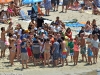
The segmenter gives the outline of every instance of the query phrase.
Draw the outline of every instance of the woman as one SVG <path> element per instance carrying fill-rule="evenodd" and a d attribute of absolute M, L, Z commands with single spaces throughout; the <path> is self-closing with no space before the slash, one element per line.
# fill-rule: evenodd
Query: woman
<path fill-rule="evenodd" d="M 100 44 L 98 38 L 99 37 L 95 34 L 93 38 L 92 44 L 93 46 L 92 51 L 93 49 L 93 63 L 97 63 L 97 60 L 99 48 Z"/>
<path fill-rule="evenodd" d="M 92 10 L 92 14 L 96 15 L 100 15 L 100 12 L 95 4 L 93 4 Z"/>
<path fill-rule="evenodd" d="M 36 23 L 33 18 L 29 24 L 28 29 L 29 30 L 31 30 L 35 28 L 36 27 Z"/>
<path fill-rule="evenodd" d="M 5 24 L 9 24 L 10 20 L 11 20 L 8 14 L 9 13 L 3 10 L 0 12 L 0 22 L 4 23 Z"/>
<path fill-rule="evenodd" d="M 15 42 L 16 40 L 14 38 L 10 37 L 9 39 L 10 47 L 9 45 L 10 55 L 10 60 L 11 66 L 15 65 L 13 63 L 16 53 L 16 49 Z"/>
<path fill-rule="evenodd" d="M 51 7 L 51 0 L 44 0 L 45 8 L 45 15 L 48 16 L 49 16 L 49 14 Z"/>
<path fill-rule="evenodd" d="M 65 31 L 65 35 L 69 38 L 72 39 L 72 33 L 70 28 L 67 28 L 66 33 Z"/>
<path fill-rule="evenodd" d="M 46 41 L 44 45 L 45 46 L 44 53 L 44 67 L 46 63 L 46 59 L 49 67 L 49 63 L 50 53 L 51 45 L 53 44 L 51 44 L 49 39 L 46 39 Z"/>
<path fill-rule="evenodd" d="M 79 53 L 79 40 L 77 36 L 76 36 L 74 40 L 74 54 L 73 58 L 74 60 L 74 65 L 77 65 Z"/>
<path fill-rule="evenodd" d="M 90 21 L 87 21 L 85 26 L 85 30 L 86 32 L 90 32 L 92 28 L 91 24 L 90 26 Z"/>
<path fill-rule="evenodd" d="M 94 25 L 96 25 L 96 20 L 94 18 L 91 24 L 93 28 Z"/>

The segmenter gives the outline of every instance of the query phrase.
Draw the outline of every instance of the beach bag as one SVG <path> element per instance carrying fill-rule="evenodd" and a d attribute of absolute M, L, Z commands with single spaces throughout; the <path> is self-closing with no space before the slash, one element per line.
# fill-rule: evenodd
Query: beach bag
<path fill-rule="evenodd" d="M 28 15 L 27 17 L 24 11 L 22 10 L 20 10 L 20 15 L 23 21 L 24 20 L 29 20 L 29 19 Z"/>

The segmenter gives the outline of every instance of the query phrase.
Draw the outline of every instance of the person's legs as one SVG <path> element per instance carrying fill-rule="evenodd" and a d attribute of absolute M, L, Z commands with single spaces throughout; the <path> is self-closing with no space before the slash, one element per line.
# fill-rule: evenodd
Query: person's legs
<path fill-rule="evenodd" d="M 20 61 L 22 62 L 22 68 L 24 68 L 24 60 Z"/>
<path fill-rule="evenodd" d="M 15 56 L 15 51 L 13 49 L 11 52 L 11 66 L 14 65 L 13 63 Z"/>
<path fill-rule="evenodd" d="M 73 62 L 74 60 L 74 66 L 76 63 L 76 52 L 74 50 Z"/>
<path fill-rule="evenodd" d="M 98 53 L 99 49 L 97 47 L 95 51 L 96 53 L 96 62 L 97 64 Z"/>
<path fill-rule="evenodd" d="M 49 16 L 49 12 L 50 12 L 48 8 L 47 12 L 47 16 Z"/>
<path fill-rule="evenodd" d="M 76 54 L 76 65 L 77 65 L 79 53 L 79 51 L 77 51 Z"/>
<path fill-rule="evenodd" d="M 21 48 L 17 48 L 17 60 L 19 61 L 20 49 Z"/>
<path fill-rule="evenodd" d="M 50 54 L 48 51 L 47 56 L 47 61 L 49 67 L 49 62 Z"/>
<path fill-rule="evenodd" d="M 26 68 L 28 68 L 27 61 L 28 60 L 25 60 Z"/>
<path fill-rule="evenodd" d="M 44 51 L 44 67 L 46 63 L 46 53 Z"/>

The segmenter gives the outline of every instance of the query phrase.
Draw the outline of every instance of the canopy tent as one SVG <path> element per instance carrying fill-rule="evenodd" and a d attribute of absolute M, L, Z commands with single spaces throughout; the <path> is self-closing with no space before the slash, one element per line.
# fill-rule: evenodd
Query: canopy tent
<path fill-rule="evenodd" d="M 42 2 L 44 0 L 23 0 L 22 2 L 23 4 L 27 4 L 39 2 Z"/>
<path fill-rule="evenodd" d="M 0 4 L 4 3 L 2 4 L 7 3 L 8 3 L 14 0 L 0 0 Z"/>

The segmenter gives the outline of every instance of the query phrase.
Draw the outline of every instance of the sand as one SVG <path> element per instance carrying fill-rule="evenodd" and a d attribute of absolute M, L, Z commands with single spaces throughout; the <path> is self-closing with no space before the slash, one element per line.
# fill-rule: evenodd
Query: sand
<path fill-rule="evenodd" d="M 86 62 L 81 62 L 81 54 L 79 57 L 79 61 L 77 66 L 73 66 L 73 63 L 70 62 L 70 57 L 68 57 L 68 62 L 69 60 L 68 64 L 70 65 L 62 67 L 60 65 L 57 67 L 44 67 L 40 65 L 41 66 L 36 66 L 36 67 L 32 64 L 34 63 L 29 63 L 28 66 L 29 64 L 29 69 L 25 69 L 23 70 L 22 71 L 20 62 L 16 62 L 16 59 L 14 63 L 16 65 L 12 67 L 11 67 L 8 59 L 7 59 L 9 52 L 8 48 L 6 51 L 6 57 L 1 59 L 0 57 L 0 75 L 97 75 L 97 74 L 96 70 L 100 70 L 100 58 L 98 58 L 98 63 L 96 64 L 90 65 L 86 65 Z M 100 16 L 98 15 L 92 15 L 88 13 L 79 13 L 78 11 L 74 11 L 68 10 L 67 13 L 58 13 L 61 11 L 61 7 L 60 5 L 59 10 L 58 12 L 50 12 L 50 15 L 52 16 L 44 17 L 49 19 L 51 20 L 55 20 L 58 15 L 62 21 L 70 20 L 74 19 L 78 19 L 78 22 L 86 22 L 88 20 L 93 21 L 91 20 L 96 19 L 97 21 L 97 25 L 100 25 Z M 12 19 L 14 23 L 13 24 L 14 28 L 18 22 L 19 23 L 21 24 L 23 28 L 27 28 L 28 26 L 28 22 L 20 20 L 18 20 L 18 17 L 13 17 Z M 71 27 L 71 28 L 73 32 L 73 37 L 79 32 L 75 31 L 80 29 L 80 26 L 79 28 L 77 27 L 73 28 L 75 27 Z M 25 11 L 26 15 L 27 14 L 27 10 L 29 10 L 32 8 L 24 6 L 20 8 Z M 2 24 L 0 24 L 0 29 L 2 26 L 7 28 L 8 25 Z M 45 10 L 43 9 L 42 9 L 43 11 Z M 89 12 L 91 12 L 90 10 Z"/>

